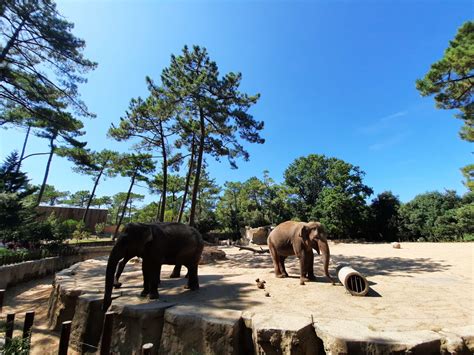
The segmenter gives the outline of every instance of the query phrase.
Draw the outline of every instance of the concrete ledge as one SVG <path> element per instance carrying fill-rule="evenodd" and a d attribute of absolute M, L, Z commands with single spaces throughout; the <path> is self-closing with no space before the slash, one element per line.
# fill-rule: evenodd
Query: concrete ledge
<path fill-rule="evenodd" d="M 113 302 L 110 310 L 115 311 L 112 347 L 114 352 L 124 354 L 138 354 L 143 343 L 150 342 L 154 344 L 154 354 L 286 354 L 290 355 L 351 354 L 474 354 L 474 324 L 464 326 L 465 322 L 444 322 L 437 326 L 396 326 L 397 322 L 406 322 L 402 316 L 405 304 L 400 303 L 400 311 L 391 326 L 372 326 L 372 322 L 364 322 L 364 317 L 378 319 L 378 314 L 364 313 L 364 309 L 383 306 L 383 298 L 357 298 L 344 294 L 343 290 L 323 283 L 309 284 L 303 287 L 295 286 L 292 279 L 268 279 L 271 260 L 249 254 L 239 253 L 233 258 L 229 252 L 226 261 L 203 265 L 199 268 L 201 288 L 197 293 L 183 290 L 186 279 L 169 279 L 163 276 L 159 301 L 138 297 L 142 287 L 142 272 L 139 264 L 129 264 L 123 275 L 124 287 L 113 291 Z M 104 286 L 104 277 L 107 258 L 100 258 L 79 263 L 56 274 L 49 316 L 52 326 L 66 320 L 73 320 L 71 339 L 73 349 L 84 354 L 99 347 L 103 313 L 100 309 Z M 255 285 L 255 277 L 264 275 L 267 279 L 269 297 Z M 163 275 L 168 275 L 173 266 L 165 265 Z M 294 312 L 298 303 L 304 306 L 303 312 Z M 332 303 L 336 296 L 343 298 L 343 302 L 336 304 Z M 354 317 L 343 314 L 355 308 Z M 279 284 L 289 288 L 291 292 L 286 292 Z M 403 295 L 397 289 L 391 295 Z M 248 272 L 249 265 L 255 267 Z"/>
<path fill-rule="evenodd" d="M 62 257 L 51 257 L 38 260 L 27 261 L 21 263 L 2 266 L 0 268 L 0 288 L 5 288 L 16 284 L 45 276 L 68 267 L 78 262 L 97 257 L 108 255 L 113 247 L 111 246 L 102 246 L 100 247 L 81 248 L 79 252 L 80 254 Z"/>

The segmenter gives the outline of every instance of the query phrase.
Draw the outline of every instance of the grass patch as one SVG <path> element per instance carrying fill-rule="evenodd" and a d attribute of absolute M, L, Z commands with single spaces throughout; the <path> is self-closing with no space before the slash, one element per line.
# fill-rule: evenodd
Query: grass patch
<path fill-rule="evenodd" d="M 105 237 L 91 236 L 90 238 L 76 239 L 70 239 L 66 242 L 71 245 L 76 244 L 85 244 L 89 243 L 100 242 L 110 241 L 113 239 L 110 237 Z"/>
<path fill-rule="evenodd" d="M 463 241 L 470 242 L 474 241 L 474 234 L 466 234 L 468 235 L 464 235 L 463 240 Z"/>

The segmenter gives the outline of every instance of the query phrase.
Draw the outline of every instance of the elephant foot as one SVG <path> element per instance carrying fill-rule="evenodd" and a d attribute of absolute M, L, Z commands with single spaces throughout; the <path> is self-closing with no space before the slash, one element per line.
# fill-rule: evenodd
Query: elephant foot
<path fill-rule="evenodd" d="M 114 288 L 118 289 L 119 288 L 123 285 L 122 284 L 121 282 L 115 282 L 113 286 L 114 286 Z"/>
<path fill-rule="evenodd" d="M 186 285 L 185 284 L 184 289 L 188 289 L 189 290 L 194 291 L 199 289 L 199 285 Z"/>
<path fill-rule="evenodd" d="M 313 281 L 313 282 L 317 280 L 315 276 L 314 275 L 310 275 L 309 277 L 308 275 L 308 281 Z"/>
<path fill-rule="evenodd" d="M 159 295 L 158 292 L 151 292 L 149 296 L 149 299 L 159 299 Z"/>
<path fill-rule="evenodd" d="M 305 282 L 311 281 L 307 278 L 305 277 L 300 277 L 300 285 L 305 285 Z"/>
<path fill-rule="evenodd" d="M 149 293 L 150 292 L 146 290 L 142 290 L 140 294 L 140 297 L 146 297 Z"/>
<path fill-rule="evenodd" d="M 286 278 L 289 276 L 286 274 L 277 274 L 276 277 L 279 278 Z"/>

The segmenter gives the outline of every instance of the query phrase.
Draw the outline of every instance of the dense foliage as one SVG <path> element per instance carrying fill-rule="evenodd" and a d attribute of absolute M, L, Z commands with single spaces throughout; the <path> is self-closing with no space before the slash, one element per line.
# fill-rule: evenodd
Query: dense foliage
<path fill-rule="evenodd" d="M 55 3 L 50 0 L 3 0 L 0 6 L 0 28 L 2 29 L 0 39 L 0 124 L 11 123 L 18 125 L 26 125 L 33 124 L 37 121 L 54 123 L 50 112 L 63 112 L 68 107 L 72 108 L 77 114 L 84 116 L 92 116 L 86 106 L 79 98 L 78 85 L 86 80 L 82 75 L 96 67 L 96 63 L 87 60 L 82 53 L 86 43 L 72 34 L 73 24 L 64 19 L 58 12 Z"/>
<path fill-rule="evenodd" d="M 419 239 L 432 241 L 447 240 L 459 240 L 474 234 L 474 206 L 472 193 L 461 198 L 453 191 L 446 191 L 445 193 L 433 192 L 418 195 L 411 201 L 401 206 L 399 211 L 400 215 L 400 238 L 404 240 L 417 240 Z"/>
<path fill-rule="evenodd" d="M 462 168 L 471 192 L 461 197 L 452 191 L 423 193 L 404 204 L 391 191 L 382 192 L 369 202 L 374 190 L 365 184 L 363 169 L 337 158 L 314 154 L 296 159 L 285 170 L 281 183 L 276 183 L 265 170 L 262 178 L 252 177 L 243 182 L 229 181 L 219 187 L 208 170 L 207 159 L 227 159 L 231 168 L 237 168 L 237 159 L 249 160 L 249 154 L 242 142 L 262 144 L 263 121 L 255 119 L 250 112 L 261 96 L 244 93 L 241 88 L 242 75 L 237 72 L 220 73 L 216 62 L 212 61 L 206 48 L 185 46 L 179 55 L 172 55 L 169 65 L 163 69 L 157 83 L 146 76 L 147 98 L 132 98 L 128 109 L 118 123 L 111 126 L 107 134 L 117 141 L 132 140 L 134 153 L 122 154 L 108 150 L 96 152 L 85 149 L 87 143 L 77 140 L 85 134 L 83 122 L 76 117 L 93 117 L 79 97 L 78 85 L 85 81 L 84 74 L 97 66 L 82 55 L 86 43 L 72 34 L 73 25 L 62 18 L 52 0 L 5 0 L 0 5 L 0 127 L 19 126 L 27 129 L 21 154 L 12 153 L 0 168 L 0 240 L 29 246 L 52 245 L 69 237 L 81 238 L 88 235 L 84 225 L 90 205 L 109 208 L 109 224 L 115 224 L 117 233 L 121 224 L 128 222 L 178 221 L 194 225 L 204 233 L 218 230 L 237 234 L 245 226 L 276 225 L 289 219 L 322 221 L 332 238 L 347 239 L 363 238 L 371 241 L 416 240 L 434 241 L 447 240 L 469 240 L 474 238 L 474 164 Z M 474 108 L 472 98 L 474 83 L 474 22 L 467 22 L 460 29 L 441 60 L 435 63 L 423 79 L 417 81 L 417 88 L 423 96 L 434 95 L 438 108 L 459 110 L 459 116 L 464 122 L 460 137 L 470 142 L 474 141 Z M 70 159 L 74 164 L 74 171 L 92 177 L 91 191 L 58 191 L 46 182 L 54 154 Z M 40 223 L 35 207 L 40 203 L 52 205 L 65 204 L 85 208 L 81 221 L 60 221 L 53 215 Z M 48 156 L 42 185 L 29 186 L 27 177 L 20 169 L 24 158 L 43 154 Z M 96 197 L 96 189 L 102 179 L 119 175 L 129 178 L 129 183 L 113 196 Z M 30 133 L 49 142 L 49 151 L 24 155 Z M 156 201 L 139 208 L 145 196 L 133 192 L 138 183 L 148 186 Z M 106 226 L 100 225 L 96 229 L 102 232 Z"/>
<path fill-rule="evenodd" d="M 37 214 L 33 204 L 28 202 L 29 197 L 35 192 L 35 188 L 31 187 L 25 174 L 17 169 L 19 161 L 17 152 L 14 152 L 8 156 L 3 164 L 0 168 L 0 240 L 4 242 L 12 242 L 22 246 L 33 247 L 37 247 L 43 242 L 49 242 L 58 241 L 64 238 L 64 235 L 57 233 L 57 231 L 49 221 L 41 222 L 37 220 Z"/>
<path fill-rule="evenodd" d="M 474 103 L 473 99 L 474 93 L 474 21 L 468 21 L 460 27 L 454 39 L 451 41 L 442 58 L 431 66 L 430 70 L 423 79 L 417 80 L 416 84 L 417 88 L 423 96 L 427 96 L 434 95 L 435 102 L 437 107 L 443 109 L 456 109 L 460 112 L 455 116 L 465 121 L 460 133 L 461 138 L 469 142 L 474 142 Z M 472 191 L 474 191 L 474 164 L 470 164 L 461 169 L 466 179 L 466 186 Z"/>

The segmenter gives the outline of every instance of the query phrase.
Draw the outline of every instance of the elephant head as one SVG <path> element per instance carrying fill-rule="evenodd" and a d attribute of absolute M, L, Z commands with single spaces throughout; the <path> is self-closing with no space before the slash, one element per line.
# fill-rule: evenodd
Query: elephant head
<path fill-rule="evenodd" d="M 110 254 L 107 265 L 106 272 L 105 289 L 102 308 L 105 312 L 111 304 L 111 298 L 115 272 L 119 261 L 124 258 L 130 258 L 134 256 L 142 256 L 148 244 L 153 241 L 153 230 L 150 225 L 135 223 L 131 223 L 126 225 L 119 237 Z"/>
<path fill-rule="evenodd" d="M 323 263 L 323 268 L 326 276 L 334 285 L 334 282 L 330 276 L 328 270 L 330 258 L 330 252 L 327 239 L 327 234 L 324 228 L 321 223 L 317 222 L 308 222 L 303 225 L 301 231 L 301 235 L 304 241 L 306 241 L 317 253 L 321 255 Z"/>

